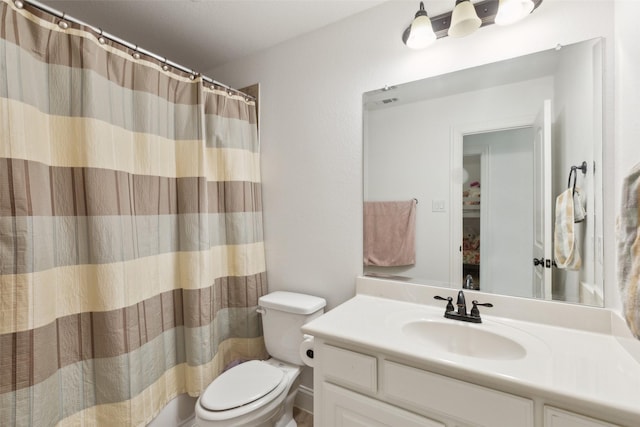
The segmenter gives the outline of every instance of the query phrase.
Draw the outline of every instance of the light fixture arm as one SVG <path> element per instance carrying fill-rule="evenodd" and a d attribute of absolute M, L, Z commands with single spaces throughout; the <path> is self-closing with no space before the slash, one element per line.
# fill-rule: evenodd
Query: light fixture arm
<path fill-rule="evenodd" d="M 414 19 L 419 17 L 422 16 L 427 16 L 427 13 L 424 6 L 424 2 L 422 0 L 420 3 L 419 9 L 416 13 Z"/>
<path fill-rule="evenodd" d="M 478 16 L 482 20 L 481 27 L 494 24 L 497 13 L 498 12 L 499 0 L 484 0 L 473 4 L 474 7 Z M 452 10 L 436 16 L 430 19 L 432 24 L 433 30 L 437 38 L 442 38 L 448 36 L 448 31 L 451 21 Z M 402 35 L 402 39 L 405 45 L 410 32 L 411 24 L 404 31 Z M 426 13 L 422 0 L 420 3 L 420 9 L 416 14 L 416 18 L 424 12 L 424 16 Z M 537 9 L 543 0 L 533 0 L 534 6 L 533 10 Z"/>

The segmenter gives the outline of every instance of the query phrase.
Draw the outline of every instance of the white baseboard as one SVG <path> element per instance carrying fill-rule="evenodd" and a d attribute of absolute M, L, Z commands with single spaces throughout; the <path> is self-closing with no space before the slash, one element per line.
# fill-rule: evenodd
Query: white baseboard
<path fill-rule="evenodd" d="M 298 392 L 295 399 L 294 406 L 313 414 L 313 389 L 303 385 L 299 385 Z"/>

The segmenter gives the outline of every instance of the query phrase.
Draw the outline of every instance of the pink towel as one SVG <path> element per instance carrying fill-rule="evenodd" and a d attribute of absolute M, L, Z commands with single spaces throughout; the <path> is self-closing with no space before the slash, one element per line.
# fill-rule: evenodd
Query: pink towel
<path fill-rule="evenodd" d="M 364 264 L 372 266 L 402 266 L 415 264 L 415 217 L 416 200 L 393 202 L 364 202 Z"/>

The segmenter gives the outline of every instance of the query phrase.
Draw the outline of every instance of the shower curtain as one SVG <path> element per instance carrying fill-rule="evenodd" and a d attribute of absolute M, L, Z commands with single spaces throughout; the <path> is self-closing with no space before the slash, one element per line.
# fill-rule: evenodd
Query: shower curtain
<path fill-rule="evenodd" d="M 66 29 L 58 25 L 60 19 L 28 6 L 18 10 L 10 0 L 0 0 L 0 426 L 37 426 L 71 425 L 102 426 L 145 425 L 172 397 L 185 392 L 195 396 L 232 361 L 266 357 L 260 323 L 255 310 L 258 298 L 266 292 L 259 157 L 255 102 L 178 70 L 164 70 L 162 63 L 102 38 L 93 29 L 70 23 Z"/>

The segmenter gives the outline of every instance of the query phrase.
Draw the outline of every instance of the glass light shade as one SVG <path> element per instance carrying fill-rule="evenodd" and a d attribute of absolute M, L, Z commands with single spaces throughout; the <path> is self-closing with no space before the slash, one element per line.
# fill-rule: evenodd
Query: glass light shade
<path fill-rule="evenodd" d="M 481 25 L 482 21 L 477 15 L 475 8 L 470 0 L 458 1 L 452 13 L 450 26 L 448 30 L 448 35 L 452 37 L 464 37 L 476 31 Z"/>
<path fill-rule="evenodd" d="M 531 13 L 534 8 L 534 4 L 532 0 L 499 0 L 499 5 L 497 14 L 495 18 L 495 24 L 500 25 L 509 25 L 519 21 Z"/>
<path fill-rule="evenodd" d="M 410 48 L 417 49 L 425 48 L 436 40 L 436 36 L 433 30 L 430 19 L 425 15 L 420 15 L 415 18 L 411 25 L 410 33 L 405 44 Z"/>

